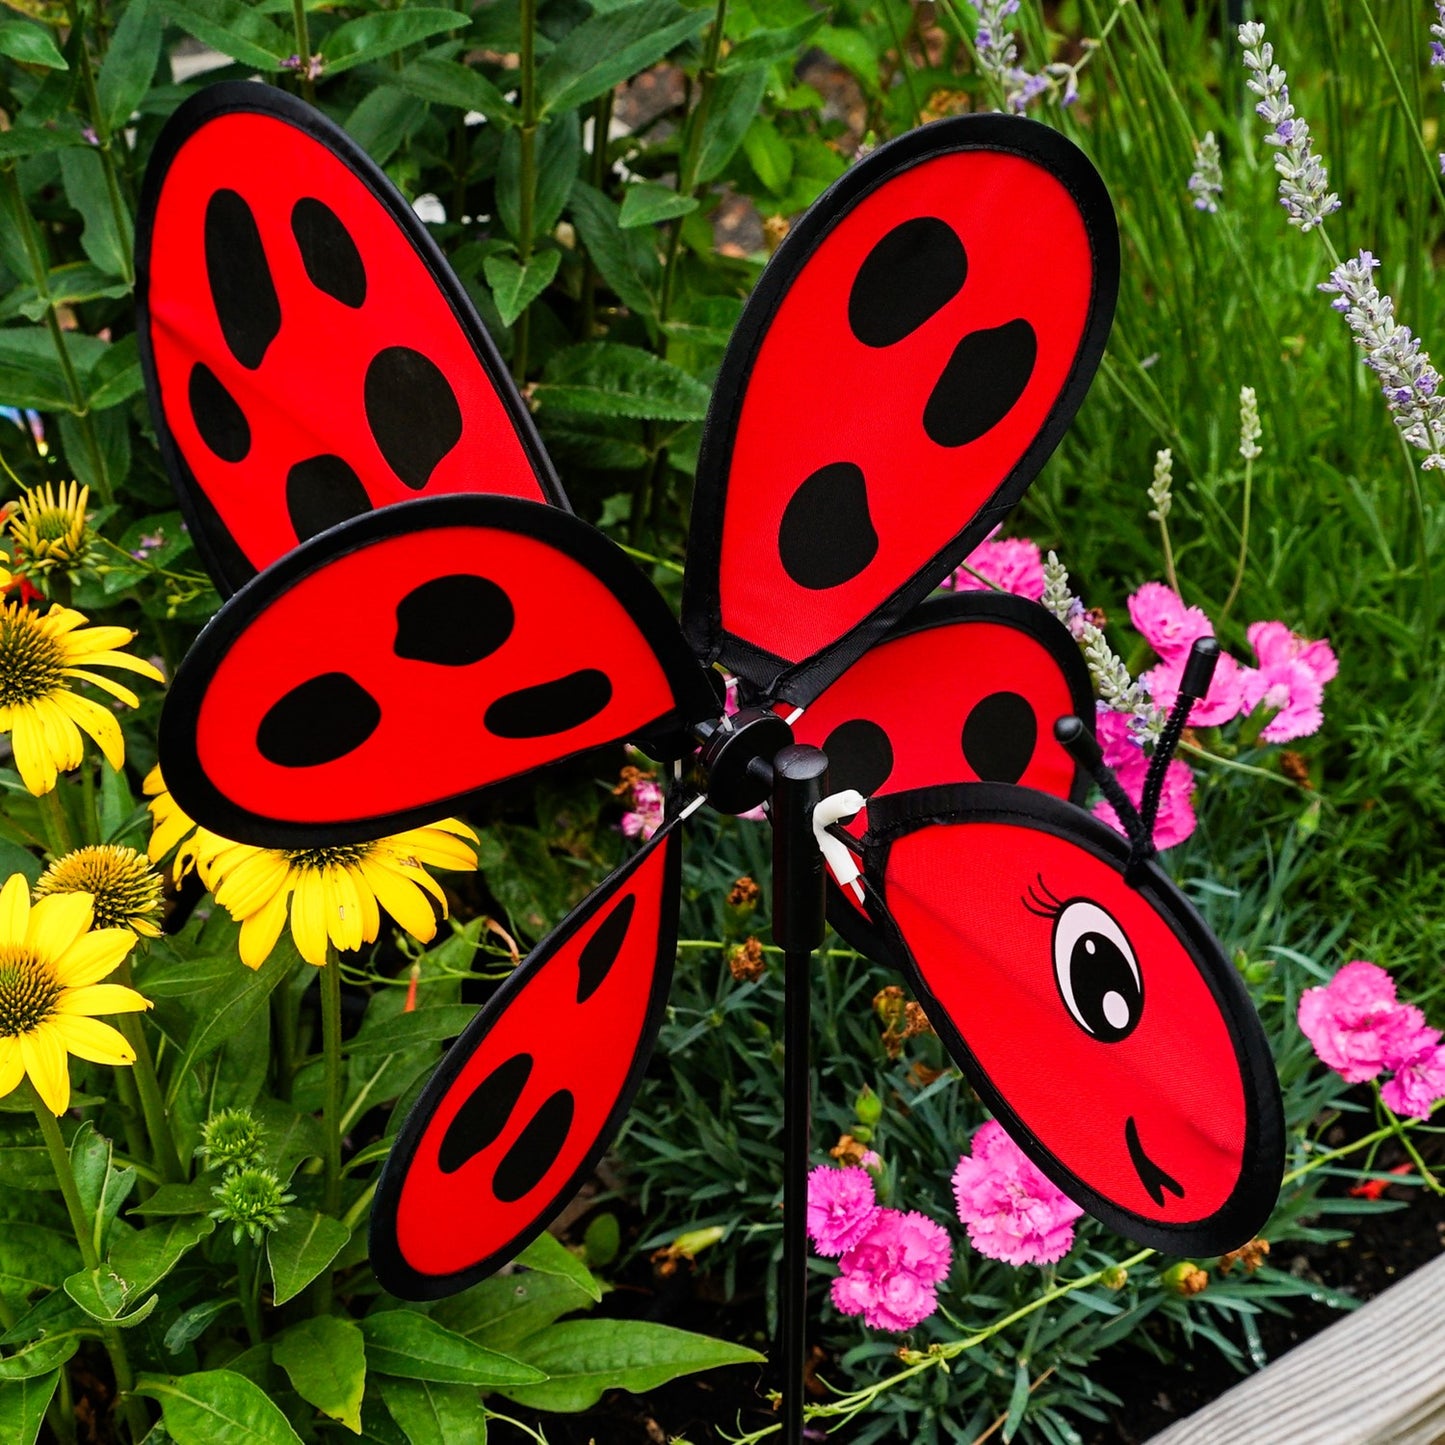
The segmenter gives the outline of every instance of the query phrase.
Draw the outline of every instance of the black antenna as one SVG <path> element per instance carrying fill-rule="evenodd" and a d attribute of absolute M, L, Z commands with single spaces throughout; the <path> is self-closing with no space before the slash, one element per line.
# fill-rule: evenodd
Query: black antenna
<path fill-rule="evenodd" d="M 1152 838 L 1165 776 L 1194 702 L 1207 695 L 1220 653 L 1219 643 L 1212 637 L 1201 637 L 1194 642 L 1181 679 L 1178 696 L 1152 756 L 1142 795 L 1139 813 L 1145 832 Z"/>
<path fill-rule="evenodd" d="M 1153 852 L 1149 832 L 1145 829 L 1139 813 L 1113 771 L 1104 761 L 1096 737 L 1079 717 L 1070 715 L 1059 718 L 1054 725 L 1055 736 L 1072 758 L 1090 774 L 1116 812 L 1131 842 L 1131 855 L 1142 846 Z"/>

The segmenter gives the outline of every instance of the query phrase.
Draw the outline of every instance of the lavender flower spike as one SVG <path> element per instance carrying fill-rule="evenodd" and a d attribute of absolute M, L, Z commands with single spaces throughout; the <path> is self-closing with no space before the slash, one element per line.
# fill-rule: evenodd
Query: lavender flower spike
<path fill-rule="evenodd" d="M 1423 469 L 1445 469 L 1445 402 L 1440 375 L 1410 328 L 1396 323 L 1393 300 L 1379 291 L 1371 275 L 1380 263 L 1369 251 L 1361 251 L 1358 256 L 1337 266 L 1319 289 L 1336 297 L 1330 305 L 1343 314 L 1365 356 L 1366 364 L 1377 374 L 1387 405 L 1408 444 L 1426 454 Z"/>
<path fill-rule="evenodd" d="M 1445 66 L 1445 0 L 1437 0 L 1436 7 L 1437 15 L 1436 22 L 1430 26 L 1431 43 L 1429 60 L 1432 67 Z M 1445 174 L 1445 151 L 1438 156 L 1442 174 Z"/>
<path fill-rule="evenodd" d="M 1201 141 L 1195 142 L 1195 167 L 1188 180 L 1188 189 L 1193 198 L 1195 209 L 1213 214 L 1218 210 L 1217 200 L 1222 195 L 1223 184 L 1220 148 L 1213 131 L 1208 131 Z"/>
<path fill-rule="evenodd" d="M 1255 109 L 1271 128 L 1265 142 L 1276 148 L 1274 166 L 1280 177 L 1280 200 L 1293 224 L 1306 233 L 1318 225 L 1342 204 L 1336 194 L 1327 192 L 1328 176 L 1324 164 L 1312 153 L 1308 123 L 1296 114 L 1289 98 L 1286 72 L 1273 63 L 1273 46 L 1264 41 L 1265 27 L 1261 22 L 1250 22 L 1240 25 L 1237 36 L 1244 49 L 1244 62 L 1251 71 L 1247 86 L 1261 98 Z"/>

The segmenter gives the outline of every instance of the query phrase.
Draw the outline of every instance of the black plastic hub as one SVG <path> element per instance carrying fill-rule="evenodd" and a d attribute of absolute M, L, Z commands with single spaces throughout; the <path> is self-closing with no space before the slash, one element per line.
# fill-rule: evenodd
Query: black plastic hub
<path fill-rule="evenodd" d="M 781 716 L 766 708 L 744 708 L 735 714 L 699 725 L 694 732 L 702 746 L 699 764 L 710 804 L 720 813 L 737 814 L 752 810 L 771 796 L 773 781 L 773 757 L 793 741 L 791 729 Z"/>

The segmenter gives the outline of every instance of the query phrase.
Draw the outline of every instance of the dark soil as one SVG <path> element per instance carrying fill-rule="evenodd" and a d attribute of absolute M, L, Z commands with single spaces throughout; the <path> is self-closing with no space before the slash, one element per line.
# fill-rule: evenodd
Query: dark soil
<path fill-rule="evenodd" d="M 767 1393 L 781 1384 L 765 1367 L 733 1368 L 683 1378 L 641 1397 L 614 1390 L 583 1414 L 555 1417 L 497 1403 L 506 1413 L 543 1429 L 551 1445 L 659 1445 L 678 1435 L 694 1445 L 721 1445 L 724 1438 L 774 1421 Z M 1166 1364 L 1141 1347 L 1126 1342 L 1100 1358 L 1091 1371 L 1097 1381 L 1125 1402 L 1103 1426 L 1077 1421 L 1086 1445 L 1138 1445 L 1222 1394 L 1243 1378 L 1235 1366 L 1208 1345 L 1189 1353 L 1161 1320 L 1144 1326 L 1175 1362 Z M 1391 1186 L 1383 1196 L 1406 1203 L 1405 1210 L 1357 1217 L 1352 1239 L 1338 1244 L 1277 1247 L 1270 1264 L 1364 1302 L 1445 1250 L 1445 1200 L 1422 1189 Z M 746 1344 L 767 1352 L 760 1296 L 725 1301 L 713 1296 L 707 1279 L 682 1272 L 660 1279 L 646 1259 L 637 1256 L 596 1311 L 603 1316 L 648 1319 Z M 1339 1319 L 1340 1311 L 1302 1296 L 1289 1302 L 1289 1315 L 1260 1314 L 1255 1320 L 1267 1358 L 1273 1360 Z M 523 1438 L 503 1425 L 493 1427 L 499 1445 Z M 1388 1169 L 1404 1158 L 1382 1151 L 1378 1167 Z M 568 1232 L 579 1235 L 583 1219 Z"/>

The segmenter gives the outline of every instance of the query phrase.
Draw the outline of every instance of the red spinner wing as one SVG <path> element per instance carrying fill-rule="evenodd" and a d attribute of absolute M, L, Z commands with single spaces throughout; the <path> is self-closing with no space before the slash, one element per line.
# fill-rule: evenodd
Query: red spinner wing
<path fill-rule="evenodd" d="M 591 1171 L 621 1123 L 642 1078 L 664 1011 L 674 958 L 680 885 L 681 830 L 675 818 L 593 893 L 542 942 L 482 1010 L 444 1060 L 409 1113 L 383 1170 L 371 1216 L 370 1258 L 382 1286 L 407 1299 L 435 1298 L 461 1290 L 505 1264 L 537 1236 Z"/>
<path fill-rule="evenodd" d="M 1093 726 L 1094 706 L 1088 669 L 1070 633 L 1040 605 L 1008 593 L 972 592 L 929 599 L 833 683 L 791 724 L 796 741 L 820 746 L 828 755 L 830 791 L 855 790 L 869 798 L 948 783 L 993 782 L 1016 784 L 1080 803 L 1088 781 L 1052 733 L 1058 717 L 1074 714 Z M 888 950 L 886 935 L 872 924 L 851 890 L 831 889 L 828 901 L 829 921 L 852 947 L 881 961 L 897 963 Z M 866 807 L 846 827 L 857 838 L 863 837 L 869 820 Z"/>
<path fill-rule="evenodd" d="M 416 500 L 364 515 L 327 532 L 279 561 L 229 601 L 205 629 L 177 673 L 161 719 L 160 752 L 167 782 L 181 806 L 205 826 L 227 837 L 268 847 L 314 847 L 385 835 L 462 808 L 480 789 L 593 748 L 627 739 L 645 740 L 659 757 L 684 751 L 689 726 L 716 711 L 716 697 L 659 594 L 619 549 L 587 524 L 559 509 L 509 498 L 460 495 Z"/>
<path fill-rule="evenodd" d="M 700 657 L 721 662 L 769 697 L 804 705 L 927 593 L 1012 507 L 1052 451 L 1086 391 L 1103 350 L 1117 291 L 1118 245 L 1113 213 L 1102 182 L 1082 153 L 1056 132 L 1022 118 L 990 115 L 942 120 L 899 138 L 855 165 L 797 223 L 765 270 L 730 344 L 717 385 L 699 460 L 684 608 L 685 629 Z"/>
<path fill-rule="evenodd" d="M 179 108 L 157 142 L 146 176 L 137 237 L 138 340 L 158 438 L 198 548 L 224 594 L 299 544 L 343 519 L 422 494 L 482 491 L 567 505 L 529 415 L 458 280 L 410 206 L 359 147 L 315 109 L 270 86 L 231 82 L 204 89 Z"/>
<path fill-rule="evenodd" d="M 873 804 L 867 872 L 884 908 L 877 911 L 931 1020 L 954 1058 L 1010 1135 L 1061 1188 L 1110 1227 L 1145 1244 L 1175 1254 L 1216 1254 L 1245 1242 L 1263 1225 L 1276 1200 L 1283 1166 L 1283 1120 L 1267 1039 L 1237 973 L 1193 907 L 1155 865 L 1145 864 L 1134 882 L 1125 881 L 1128 843 L 1082 810 L 1029 789 L 979 783 L 886 797 Z"/>

